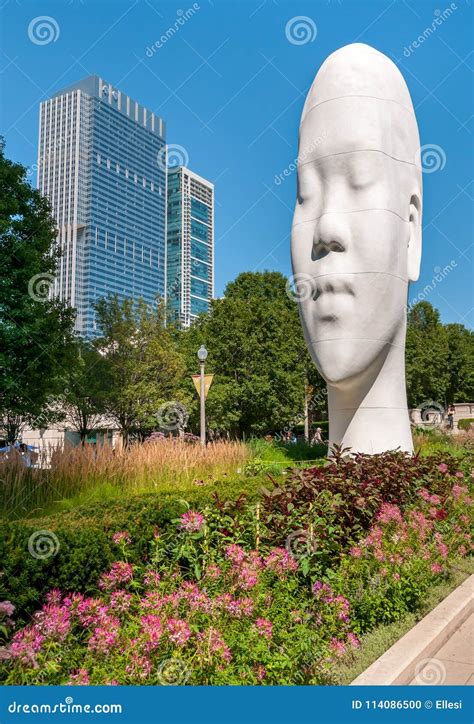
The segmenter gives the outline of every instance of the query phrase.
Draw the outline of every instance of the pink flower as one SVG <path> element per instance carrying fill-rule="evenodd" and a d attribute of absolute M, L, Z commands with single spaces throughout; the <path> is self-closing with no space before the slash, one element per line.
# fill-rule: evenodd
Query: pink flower
<path fill-rule="evenodd" d="M 110 602 L 110 606 L 115 612 L 119 613 L 123 613 L 127 612 L 130 607 L 132 599 L 132 595 L 124 590 L 116 590 L 111 595 Z"/>
<path fill-rule="evenodd" d="M 78 669 L 78 670 L 71 672 L 69 682 L 68 680 L 67 685 L 90 685 L 89 674 L 86 669 Z"/>
<path fill-rule="evenodd" d="M 180 522 L 178 527 L 182 530 L 189 533 L 199 532 L 203 526 L 205 522 L 204 516 L 200 513 L 196 511 L 189 510 L 180 516 Z"/>
<path fill-rule="evenodd" d="M 457 471 L 455 474 L 456 477 L 459 478 L 464 478 L 464 473 L 460 471 Z"/>
<path fill-rule="evenodd" d="M 276 573 L 280 576 L 284 576 L 289 572 L 295 571 L 299 568 L 299 564 L 285 548 L 273 548 L 265 559 L 264 564 L 267 570 L 270 570 Z"/>
<path fill-rule="evenodd" d="M 79 599 L 72 604 L 71 605 L 70 610 L 76 612 L 79 622 L 86 628 L 92 625 L 97 626 L 107 616 L 109 608 L 101 599 L 87 598 L 82 600 Z"/>
<path fill-rule="evenodd" d="M 0 615 L 8 616 L 9 617 L 13 615 L 15 608 L 15 607 L 10 601 L 6 600 L 2 602 L 0 602 Z"/>
<path fill-rule="evenodd" d="M 62 600 L 62 594 L 60 590 L 58 589 L 52 589 L 45 595 L 46 603 L 59 606 L 61 604 Z"/>
<path fill-rule="evenodd" d="M 400 579 L 400 574 L 397 572 L 396 571 L 393 575 L 393 579 L 396 581 L 399 581 Z"/>
<path fill-rule="evenodd" d="M 154 614 L 150 614 L 140 618 L 142 628 L 142 632 L 145 638 L 145 650 L 148 652 L 152 651 L 158 647 L 163 631 L 162 622 L 160 617 Z"/>
<path fill-rule="evenodd" d="M 258 582 L 258 573 L 252 565 L 244 564 L 239 567 L 237 577 L 237 582 L 238 586 L 244 590 L 249 590 L 255 586 Z"/>
<path fill-rule="evenodd" d="M 343 641 L 342 641 L 336 638 L 338 637 L 333 637 L 331 640 L 329 645 L 332 651 L 338 656 L 342 656 L 344 655 L 346 651 L 346 647 Z"/>
<path fill-rule="evenodd" d="M 434 573 L 439 574 L 437 573 L 442 573 L 443 570 L 442 566 L 438 563 L 433 563 L 431 566 L 431 571 Z"/>
<path fill-rule="evenodd" d="M 455 499 L 458 499 L 468 493 L 468 489 L 466 486 L 454 485 L 452 489 L 452 494 Z"/>
<path fill-rule="evenodd" d="M 348 633 L 347 638 L 348 641 L 350 645 L 354 648 L 359 648 L 360 646 L 360 642 L 357 636 L 353 633 Z"/>
<path fill-rule="evenodd" d="M 439 471 L 443 473 L 447 473 L 449 469 L 447 465 L 444 463 L 442 463 L 438 465 L 438 467 Z"/>
<path fill-rule="evenodd" d="M 37 629 L 45 638 L 59 641 L 63 641 L 66 637 L 70 630 L 70 611 L 65 607 L 45 604 L 41 611 L 35 613 L 34 618 Z"/>
<path fill-rule="evenodd" d="M 206 631 L 202 632 L 197 635 L 198 643 L 198 655 L 206 659 L 215 655 L 223 659 L 228 664 L 232 659 L 232 654 L 229 648 L 226 644 L 219 631 L 213 627 L 211 627 Z"/>
<path fill-rule="evenodd" d="M 355 558 L 361 558 L 362 554 L 362 549 L 358 546 L 354 546 L 350 551 L 350 555 Z"/>
<path fill-rule="evenodd" d="M 133 568 L 131 564 L 122 561 L 118 561 L 113 563 L 111 570 L 107 573 L 102 574 L 99 581 L 99 587 L 103 590 L 110 590 L 126 583 L 130 582 L 133 577 Z"/>
<path fill-rule="evenodd" d="M 36 654 L 40 651 L 44 640 L 44 636 L 40 634 L 35 626 L 29 626 L 15 633 L 12 642 L 8 648 L 8 651 L 12 658 L 16 658 L 23 664 L 37 668 Z"/>
<path fill-rule="evenodd" d="M 458 552 L 461 556 L 465 556 L 467 554 L 467 550 L 465 546 L 464 545 L 460 545 L 458 548 Z"/>
<path fill-rule="evenodd" d="M 210 563 L 207 567 L 205 571 L 205 576 L 210 579 L 213 580 L 217 580 L 221 575 L 221 569 L 215 564 Z"/>
<path fill-rule="evenodd" d="M 245 559 L 245 553 L 244 549 L 240 546 L 236 544 L 232 544 L 226 547 L 225 552 L 226 556 L 232 563 L 237 564 L 243 563 Z"/>
<path fill-rule="evenodd" d="M 189 627 L 186 621 L 179 619 L 170 618 L 167 623 L 167 628 L 169 633 L 169 637 L 172 642 L 179 646 L 185 645 L 189 638 L 191 634 Z"/>
<path fill-rule="evenodd" d="M 267 619 L 263 618 L 256 618 L 255 624 L 258 634 L 266 638 L 271 639 L 273 634 L 273 626 L 272 622 Z"/>
<path fill-rule="evenodd" d="M 156 571 L 150 570 L 145 573 L 143 581 L 146 586 L 155 587 L 157 586 L 161 579 L 160 574 Z"/>
<path fill-rule="evenodd" d="M 148 678 L 152 670 L 152 665 L 150 660 L 145 656 L 140 656 L 138 653 L 134 652 L 131 658 L 131 663 L 127 665 L 125 670 L 128 675 L 134 679 L 139 679 L 143 680 Z"/>
<path fill-rule="evenodd" d="M 120 627 L 120 622 L 116 617 L 104 616 L 101 621 L 101 625 L 95 628 L 88 642 L 89 651 L 101 654 L 108 654 L 110 650 L 118 644 L 118 640 Z"/>
<path fill-rule="evenodd" d="M 125 531 L 122 531 L 115 533 L 112 538 L 113 542 L 118 545 L 123 542 L 123 543 L 127 544 L 131 544 L 132 541 L 130 535 Z"/>
<path fill-rule="evenodd" d="M 398 506 L 390 503 L 383 503 L 377 516 L 377 520 L 385 524 L 388 524 L 393 521 L 401 524 L 403 521 L 402 516 L 400 510 Z"/>
<path fill-rule="evenodd" d="M 267 673 L 265 668 L 263 665 L 259 665 L 255 667 L 255 672 L 257 680 L 261 681 L 266 677 L 266 673 Z"/>

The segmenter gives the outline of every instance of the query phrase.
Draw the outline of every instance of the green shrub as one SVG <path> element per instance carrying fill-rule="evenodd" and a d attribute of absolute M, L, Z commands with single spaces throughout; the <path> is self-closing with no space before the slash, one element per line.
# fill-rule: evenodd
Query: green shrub
<path fill-rule="evenodd" d="M 465 431 L 469 431 L 473 425 L 474 421 L 474 420 L 470 419 L 467 419 L 463 418 L 465 419 L 460 419 L 457 424 L 458 425 L 458 429 Z"/>
<path fill-rule="evenodd" d="M 153 539 L 155 530 L 166 530 L 188 505 L 174 494 L 145 494 L 144 495 L 80 506 L 76 509 L 40 518 L 17 521 L 0 521 L 0 558 L 1 564 L 0 597 L 10 600 L 16 607 L 16 620 L 24 621 L 37 606 L 38 602 L 45 593 L 54 588 L 89 592 L 100 574 L 119 556 L 120 552 L 111 541 L 112 533 L 127 529 L 134 541 L 129 552 L 131 562 L 147 561 L 149 553 L 149 541 Z M 234 479 L 227 485 L 196 485 L 186 498 L 193 504 L 203 506 L 211 500 L 213 492 L 224 489 L 229 498 L 237 498 L 244 487 L 248 490 L 247 498 L 251 500 L 264 481 L 264 477 L 250 480 Z M 37 531 L 52 532 L 56 537 L 59 545 L 56 555 L 43 558 L 33 557 L 27 548 L 30 537 Z M 50 534 L 46 539 L 53 540 L 52 547 L 56 544 Z"/>

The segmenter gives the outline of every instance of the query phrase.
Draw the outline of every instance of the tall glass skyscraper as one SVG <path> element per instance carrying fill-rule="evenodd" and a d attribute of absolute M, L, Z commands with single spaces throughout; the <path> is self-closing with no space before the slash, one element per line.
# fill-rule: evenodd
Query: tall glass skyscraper
<path fill-rule="evenodd" d="M 97 334 L 94 306 L 98 299 L 110 294 L 144 300 L 151 305 L 158 295 L 164 298 L 166 285 L 166 210 L 167 190 L 165 126 L 163 120 L 97 76 L 90 76 L 57 93 L 40 106 L 38 189 L 51 201 L 62 252 L 54 293 L 77 309 L 77 331 L 88 338 Z"/>
<path fill-rule="evenodd" d="M 176 319 L 182 327 L 188 327 L 200 313 L 208 312 L 210 300 L 214 297 L 214 185 L 183 166 L 168 169 L 167 249 L 167 306 L 172 318 Z"/>

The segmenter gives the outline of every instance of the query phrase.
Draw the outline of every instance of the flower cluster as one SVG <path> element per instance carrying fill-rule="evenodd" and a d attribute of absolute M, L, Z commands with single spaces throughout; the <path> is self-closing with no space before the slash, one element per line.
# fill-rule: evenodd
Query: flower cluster
<path fill-rule="evenodd" d="M 199 532 L 203 527 L 205 523 L 205 518 L 201 513 L 192 510 L 188 510 L 180 517 L 179 528 L 184 531 L 188 533 L 192 533 Z"/>

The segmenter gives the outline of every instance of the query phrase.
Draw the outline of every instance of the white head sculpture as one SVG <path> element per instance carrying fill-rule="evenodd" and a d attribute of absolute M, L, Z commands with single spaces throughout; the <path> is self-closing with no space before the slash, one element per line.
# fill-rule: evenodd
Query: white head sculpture
<path fill-rule="evenodd" d="M 421 255 L 422 187 L 418 128 L 409 92 L 403 77 L 392 61 L 371 46 L 351 43 L 327 57 L 317 74 L 306 99 L 300 126 L 298 162 L 298 194 L 292 229 L 292 263 L 305 339 L 313 359 L 328 385 L 329 425 L 329 445 L 341 444 L 355 452 L 377 453 L 398 448 L 411 453 L 413 449 L 407 408 L 404 361 L 408 283 L 418 279 Z"/>

